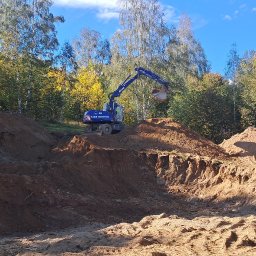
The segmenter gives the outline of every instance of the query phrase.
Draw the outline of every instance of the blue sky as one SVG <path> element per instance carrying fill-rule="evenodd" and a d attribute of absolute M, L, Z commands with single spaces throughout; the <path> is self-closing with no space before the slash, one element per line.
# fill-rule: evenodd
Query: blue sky
<path fill-rule="evenodd" d="M 201 42 L 212 68 L 211 72 L 216 72 L 224 74 L 226 64 L 229 52 L 233 43 L 236 43 L 241 58 L 247 50 L 256 50 L 256 34 L 255 30 L 256 20 L 256 0 L 160 0 L 160 2 L 165 9 L 168 15 L 168 24 L 175 24 L 181 14 L 186 14 L 191 17 L 193 24 L 193 29 L 195 37 Z M 65 23 L 57 25 L 58 37 L 61 43 L 67 41 L 71 42 L 74 38 L 79 36 L 80 30 L 85 27 L 96 30 L 102 34 L 104 38 L 110 38 L 119 27 L 118 20 L 118 7 L 117 0 L 53 0 L 54 4 L 51 11 L 56 15 L 62 15 L 66 19 Z"/>

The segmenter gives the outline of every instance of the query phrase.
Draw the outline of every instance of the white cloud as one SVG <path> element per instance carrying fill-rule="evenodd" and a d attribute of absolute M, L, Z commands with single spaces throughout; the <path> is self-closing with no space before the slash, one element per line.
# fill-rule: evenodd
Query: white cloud
<path fill-rule="evenodd" d="M 105 20 L 115 19 L 119 17 L 118 6 L 118 0 L 54 0 L 54 4 L 58 6 L 64 6 L 72 8 L 83 8 L 85 9 L 89 8 L 96 9 L 97 11 L 97 15 L 96 13 L 97 18 Z"/>
<path fill-rule="evenodd" d="M 119 0 L 53 0 L 54 4 L 57 6 L 63 6 L 73 8 L 95 9 L 97 13 L 96 14 L 97 18 L 99 19 L 108 20 L 113 19 L 117 19 L 119 16 L 120 5 Z M 165 14 L 164 18 L 166 22 L 177 23 L 179 18 L 174 7 L 170 5 L 165 5 L 161 4 L 161 6 Z"/>
<path fill-rule="evenodd" d="M 118 6 L 118 0 L 54 0 L 54 2 L 56 5 L 74 7 L 93 8 L 117 8 Z"/>
<path fill-rule="evenodd" d="M 229 15 L 225 15 L 224 17 L 224 21 L 225 20 L 231 21 L 232 19 L 233 18 Z"/>
<path fill-rule="evenodd" d="M 97 17 L 100 19 L 108 20 L 112 19 L 116 19 L 119 18 L 119 12 L 115 11 L 111 9 L 102 9 L 97 13 Z"/>
<path fill-rule="evenodd" d="M 256 7 L 254 7 L 253 9 L 252 7 L 252 12 L 256 12 Z"/>

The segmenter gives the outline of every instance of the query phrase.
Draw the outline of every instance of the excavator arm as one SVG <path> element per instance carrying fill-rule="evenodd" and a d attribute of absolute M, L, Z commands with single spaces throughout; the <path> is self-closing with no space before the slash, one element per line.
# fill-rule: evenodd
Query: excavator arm
<path fill-rule="evenodd" d="M 115 98 L 120 96 L 125 89 L 132 83 L 142 75 L 147 77 L 157 82 L 162 85 L 162 88 L 160 90 L 156 89 L 154 89 L 152 93 L 155 98 L 161 101 L 164 100 L 169 89 L 169 82 L 168 82 L 163 79 L 158 75 L 149 70 L 147 70 L 141 67 L 137 67 L 139 68 L 135 68 L 136 73 L 137 72 L 133 77 L 129 76 L 126 79 L 123 83 L 119 85 L 119 86 L 114 92 L 109 95 L 110 102 L 109 103 L 110 107 L 113 103 Z"/>

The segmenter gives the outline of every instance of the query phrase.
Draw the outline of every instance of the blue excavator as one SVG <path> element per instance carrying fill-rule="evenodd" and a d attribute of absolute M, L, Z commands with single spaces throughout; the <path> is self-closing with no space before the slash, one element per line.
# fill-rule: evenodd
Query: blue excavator
<path fill-rule="evenodd" d="M 86 124 L 87 129 L 86 130 L 87 132 L 98 131 L 103 134 L 107 134 L 116 133 L 122 130 L 124 126 L 123 122 L 124 116 L 124 110 L 122 106 L 115 101 L 116 98 L 121 96 L 122 92 L 126 89 L 137 79 L 141 76 L 145 76 L 157 82 L 161 85 L 161 89 L 155 89 L 151 92 L 154 98 L 159 101 L 165 101 L 167 98 L 167 94 L 169 90 L 169 82 L 163 79 L 158 75 L 149 70 L 140 67 L 135 68 L 136 73 L 132 78 L 130 74 L 123 83 L 121 83 L 115 91 L 109 94 L 109 102 L 104 104 L 103 110 L 90 110 L 85 112 L 83 116 L 83 123 Z"/>

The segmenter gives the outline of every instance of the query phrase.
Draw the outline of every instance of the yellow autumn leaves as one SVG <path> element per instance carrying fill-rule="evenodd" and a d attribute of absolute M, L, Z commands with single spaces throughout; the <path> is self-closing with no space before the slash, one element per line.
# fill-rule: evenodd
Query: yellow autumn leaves
<path fill-rule="evenodd" d="M 106 97 L 105 96 L 99 77 L 93 67 L 94 66 L 89 66 L 85 68 L 85 67 L 80 68 L 74 78 L 76 82 L 71 82 L 68 78 L 65 73 L 59 70 L 52 70 L 48 72 L 48 78 L 52 79 L 51 88 L 53 91 L 62 93 L 62 94 L 66 95 L 66 99 L 68 100 L 70 109 L 76 105 L 76 109 L 81 113 L 84 111 L 91 109 L 102 109 L 103 104 Z"/>
<path fill-rule="evenodd" d="M 91 67 L 87 67 L 89 68 L 82 68 L 78 71 L 77 80 L 77 81 L 71 91 L 71 97 L 75 99 L 76 101 L 80 103 L 81 107 L 85 110 L 94 109 L 101 109 L 103 104 L 104 98 L 104 93 L 102 87 L 102 86 L 96 73 Z"/>

